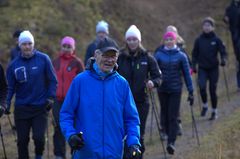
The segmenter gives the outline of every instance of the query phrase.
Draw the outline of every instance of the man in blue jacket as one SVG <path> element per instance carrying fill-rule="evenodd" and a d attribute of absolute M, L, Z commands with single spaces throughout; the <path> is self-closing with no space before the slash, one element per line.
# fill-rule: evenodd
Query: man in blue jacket
<path fill-rule="evenodd" d="M 32 35 L 29 31 L 24 31 L 20 34 L 19 39 L 20 55 L 15 58 L 9 65 L 7 71 L 8 92 L 7 99 L 7 107 L 5 113 L 8 114 L 10 113 L 11 100 L 14 94 L 16 94 L 15 99 L 15 106 L 14 117 L 16 126 L 17 134 L 18 158 L 21 159 L 29 159 L 28 150 L 28 145 L 29 141 L 30 129 L 32 129 L 33 138 L 35 146 L 35 159 L 41 159 L 44 149 L 44 143 L 45 139 L 44 136 L 47 125 L 47 111 L 50 110 L 53 103 L 53 98 L 55 98 L 57 81 L 52 64 L 49 57 L 45 54 L 41 52 L 34 49 L 34 39 Z"/>
<path fill-rule="evenodd" d="M 128 148 L 128 157 L 138 159 L 141 153 L 139 149 L 140 145 L 139 140 L 139 124 L 140 126 L 139 118 L 135 103 L 127 81 L 116 72 L 116 64 L 118 56 L 118 52 L 117 47 L 112 39 L 107 38 L 97 44 L 97 49 L 93 58 L 87 66 L 87 70 L 77 76 L 76 76 L 71 85 L 60 112 L 60 126 L 65 137 L 74 151 L 73 155 L 73 159 L 121 159 L 123 150 L 123 141 L 125 136 Z"/>

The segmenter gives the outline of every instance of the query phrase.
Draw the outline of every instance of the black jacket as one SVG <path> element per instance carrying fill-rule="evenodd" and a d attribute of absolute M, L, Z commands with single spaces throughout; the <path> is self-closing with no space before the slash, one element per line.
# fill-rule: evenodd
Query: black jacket
<path fill-rule="evenodd" d="M 120 75 L 121 75 L 128 81 L 136 103 L 143 102 L 147 102 L 148 99 L 146 87 L 146 81 L 149 79 L 153 81 L 155 87 L 161 86 L 160 85 L 161 79 L 161 73 L 156 61 L 153 56 L 143 49 L 139 49 L 137 55 L 135 56 L 130 55 L 129 51 L 128 49 L 124 49 L 120 50 L 120 54 L 118 60 L 118 71 Z"/>
<path fill-rule="evenodd" d="M 225 12 L 225 16 L 227 16 L 229 20 L 228 25 L 229 23 L 229 28 L 232 34 L 234 34 L 237 29 L 237 18 L 239 13 L 240 7 L 240 6 L 239 2 L 236 2 L 232 1 L 230 5 L 226 8 Z"/>
<path fill-rule="evenodd" d="M 218 53 L 220 53 L 221 59 L 224 61 L 227 55 L 224 44 L 222 42 L 215 34 L 216 33 L 212 32 L 207 34 L 206 33 L 202 33 L 195 41 L 192 53 L 192 59 L 193 67 L 196 68 L 197 63 L 199 67 L 205 69 L 209 69 L 218 67 L 219 63 L 218 57 Z"/>
<path fill-rule="evenodd" d="M 7 92 L 7 85 L 4 71 L 2 66 L 0 63 L 0 105 L 5 107 Z"/>

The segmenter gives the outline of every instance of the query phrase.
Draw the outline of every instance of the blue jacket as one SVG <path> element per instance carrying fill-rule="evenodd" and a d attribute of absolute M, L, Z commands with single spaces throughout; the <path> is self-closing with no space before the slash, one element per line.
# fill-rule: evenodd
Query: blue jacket
<path fill-rule="evenodd" d="M 183 75 L 187 88 L 189 92 L 193 92 L 193 88 L 192 81 L 190 73 L 190 67 L 186 55 L 177 48 L 172 50 L 167 50 L 163 48 L 160 49 L 155 53 L 155 57 L 162 72 L 162 83 L 160 87 L 159 86 L 159 91 L 172 93 L 170 92 L 181 92 L 182 88 L 182 75 Z"/>
<path fill-rule="evenodd" d="M 56 94 L 56 89 L 57 81 L 52 64 L 49 57 L 45 54 L 35 50 L 32 57 L 28 59 L 21 56 L 16 57 L 9 65 L 7 71 L 8 90 L 7 101 L 8 108 L 11 103 L 12 96 L 16 93 L 15 105 L 16 107 L 23 106 L 29 106 L 27 105 L 36 106 L 45 106 L 47 98 L 54 98 Z"/>
<path fill-rule="evenodd" d="M 115 71 L 103 79 L 93 70 L 91 65 L 91 69 L 83 72 L 76 76 L 72 83 L 62 106 L 60 113 L 60 125 L 63 133 L 67 141 L 68 141 L 71 135 L 78 133 L 82 131 L 85 144 L 83 148 L 79 150 L 75 153 L 74 158 L 91 159 L 122 159 L 123 143 L 124 136 L 127 136 L 126 141 L 128 146 L 135 144 L 140 145 L 139 140 L 139 125 L 140 123 L 138 114 L 130 88 L 126 80 Z"/>

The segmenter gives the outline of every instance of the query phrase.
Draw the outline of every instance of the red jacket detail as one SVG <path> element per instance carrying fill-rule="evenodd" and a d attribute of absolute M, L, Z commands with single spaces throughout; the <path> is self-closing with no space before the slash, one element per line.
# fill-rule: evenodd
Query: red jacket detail
<path fill-rule="evenodd" d="M 73 79 L 76 75 L 84 70 L 84 66 L 82 60 L 75 56 L 75 54 L 64 54 L 60 53 L 60 56 L 53 60 L 53 65 L 55 69 L 57 77 L 58 83 L 56 95 L 58 100 L 61 101 L 63 101 L 67 93 L 69 87 Z"/>

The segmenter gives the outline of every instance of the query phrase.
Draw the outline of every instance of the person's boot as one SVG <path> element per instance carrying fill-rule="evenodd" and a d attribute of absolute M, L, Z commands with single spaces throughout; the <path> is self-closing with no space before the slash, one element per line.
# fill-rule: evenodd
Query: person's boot
<path fill-rule="evenodd" d="M 213 120 L 217 119 L 217 115 L 216 112 L 212 112 L 211 117 L 210 116 L 209 120 Z"/>
<path fill-rule="evenodd" d="M 201 111 L 201 115 L 202 117 L 206 116 L 207 110 L 208 112 L 208 107 L 203 107 Z"/>
<path fill-rule="evenodd" d="M 176 149 L 174 145 L 174 143 L 170 143 L 166 146 L 168 147 L 166 148 L 168 153 L 171 155 L 174 155 L 174 153 Z"/>

